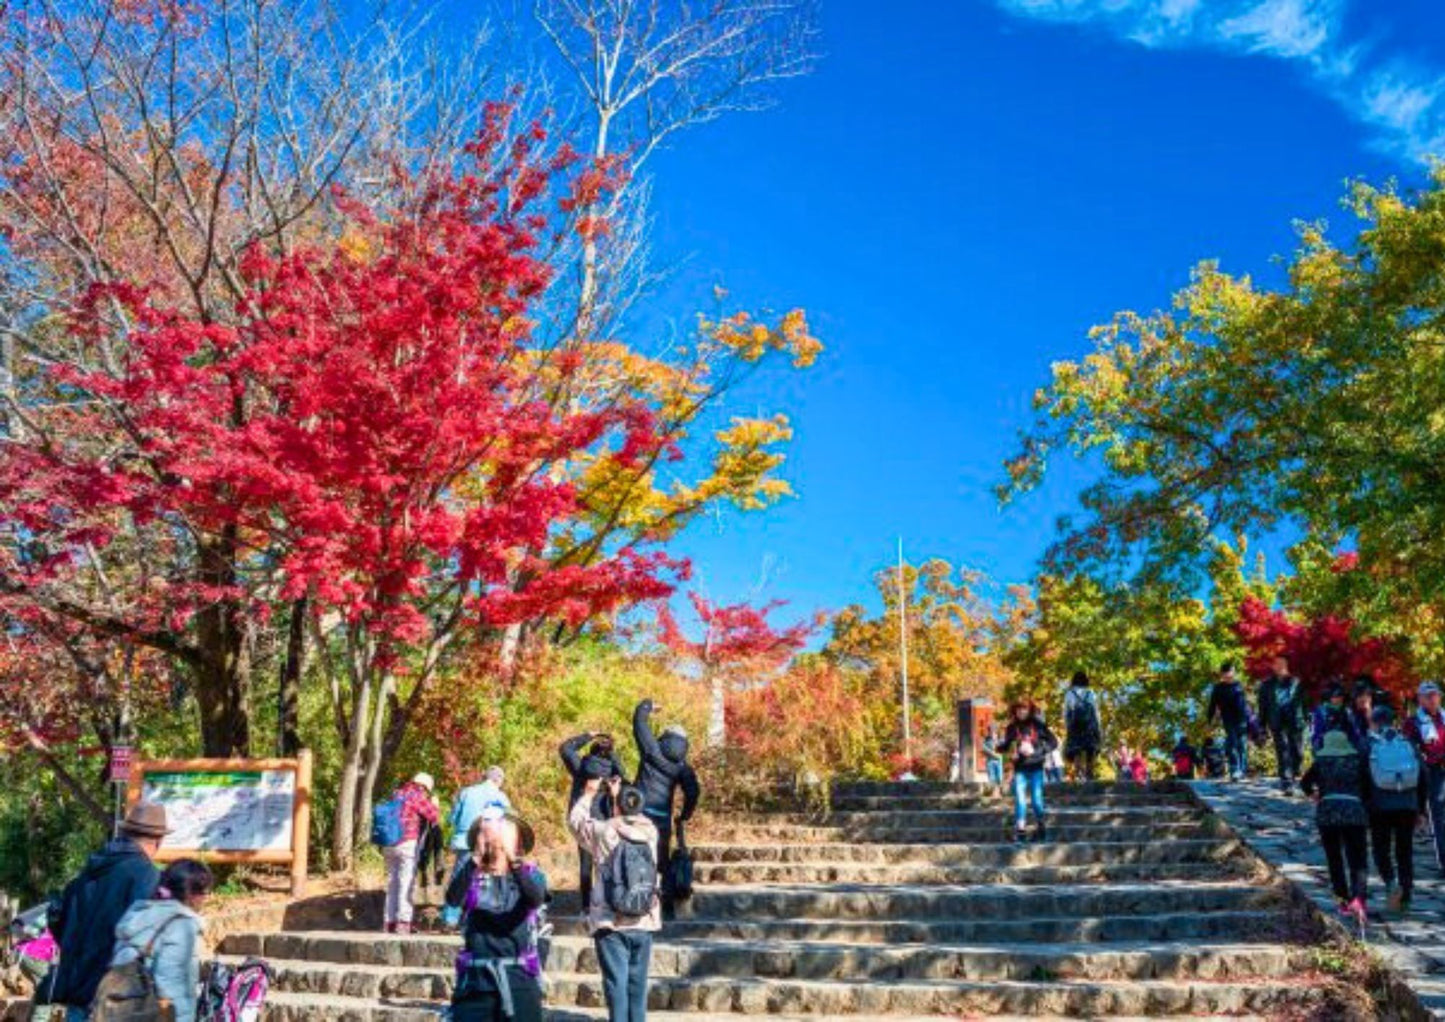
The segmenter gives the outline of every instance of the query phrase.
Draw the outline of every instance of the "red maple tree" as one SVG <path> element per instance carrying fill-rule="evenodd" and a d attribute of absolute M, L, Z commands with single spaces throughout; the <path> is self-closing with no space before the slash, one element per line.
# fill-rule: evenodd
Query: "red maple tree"
<path fill-rule="evenodd" d="M 1267 676 L 1272 658 L 1282 655 L 1288 659 L 1292 673 L 1298 677 L 1312 695 L 1318 698 L 1323 687 L 1333 680 L 1348 681 L 1358 674 L 1369 674 L 1383 688 L 1398 699 L 1408 695 L 1415 680 L 1408 662 L 1388 641 L 1378 637 L 1360 636 L 1356 625 L 1350 619 L 1327 615 L 1304 621 L 1295 620 L 1283 611 L 1272 608 L 1256 597 L 1249 597 L 1242 603 L 1235 632 L 1246 649 L 1246 668 L 1253 677 Z"/>

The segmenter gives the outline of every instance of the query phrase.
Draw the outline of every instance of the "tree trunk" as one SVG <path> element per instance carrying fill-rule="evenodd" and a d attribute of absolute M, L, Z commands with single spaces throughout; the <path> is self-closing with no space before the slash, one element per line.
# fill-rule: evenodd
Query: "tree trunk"
<path fill-rule="evenodd" d="M 244 757 L 250 755 L 250 726 L 247 686 L 246 632 L 240 607 L 234 600 L 220 600 L 201 609 L 196 616 L 198 639 L 205 663 L 194 670 L 195 692 L 201 715 L 201 736 L 205 755 L 213 757 Z M 218 588 L 231 588 L 236 582 L 235 562 L 239 539 L 234 527 L 228 527 L 217 541 L 202 544 L 198 551 L 201 581 Z"/>
<path fill-rule="evenodd" d="M 357 801 L 358 830 L 364 830 L 371 815 L 376 793 L 376 787 L 385 759 L 383 742 L 385 730 L 387 704 L 394 681 L 388 677 L 375 686 L 377 700 L 371 710 L 370 732 L 366 745 L 365 765 L 360 780 Z"/>
<path fill-rule="evenodd" d="M 720 675 L 715 675 L 710 681 L 711 707 L 707 743 L 709 748 L 721 748 L 726 742 L 726 688 L 725 679 Z"/>
<path fill-rule="evenodd" d="M 365 743 L 370 732 L 368 713 L 370 709 L 369 681 L 363 681 L 353 696 L 349 737 L 344 752 L 333 831 L 332 850 L 335 868 L 343 870 L 352 867 L 357 840 L 358 801 Z"/>
<path fill-rule="evenodd" d="M 303 596 L 295 601 L 291 608 L 286 655 L 282 666 L 278 688 L 278 727 L 277 750 L 280 757 L 294 757 L 301 749 L 299 730 L 299 707 L 300 683 L 304 665 L 307 612 L 307 598 Z"/>

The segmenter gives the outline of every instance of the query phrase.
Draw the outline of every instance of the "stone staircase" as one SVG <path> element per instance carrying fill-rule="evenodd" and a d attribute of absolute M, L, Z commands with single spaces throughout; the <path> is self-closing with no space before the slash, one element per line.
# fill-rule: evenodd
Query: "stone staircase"
<path fill-rule="evenodd" d="M 906 1019 L 989 1017 L 1306 1017 L 1320 1000 L 1322 984 L 1310 971 L 1310 953 L 1289 939 L 1300 928 L 1287 893 L 1182 787 L 1067 786 L 1052 790 L 1049 842 L 1014 845 L 1006 800 L 988 790 L 913 783 L 854 785 L 839 790 L 830 813 L 746 815 L 714 820 L 694 844 L 700 890 L 656 942 L 650 1000 L 657 1018 L 704 1022 L 743 1013 L 788 1018 Z M 353 1022 L 416 1022 L 433 1018 L 449 996 L 456 939 L 452 935 L 397 937 L 355 931 L 233 934 L 221 948 L 228 955 L 262 954 L 279 970 L 268 1020 L 343 1019 Z M 566 893 L 553 910 L 559 931 L 549 968 L 551 1018 L 560 1020 L 604 1018 L 595 954 Z"/>

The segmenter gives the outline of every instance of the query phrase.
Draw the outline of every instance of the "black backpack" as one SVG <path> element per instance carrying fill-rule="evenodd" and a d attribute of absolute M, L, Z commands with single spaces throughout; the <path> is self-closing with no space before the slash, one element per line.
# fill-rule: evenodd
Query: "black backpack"
<path fill-rule="evenodd" d="M 692 896 L 694 888 L 694 861 L 686 843 L 683 826 L 680 822 L 677 827 L 678 846 L 669 859 L 667 885 L 673 899 L 677 901 L 686 901 Z"/>
<path fill-rule="evenodd" d="M 1066 721 L 1066 736 L 1072 740 L 1071 744 L 1087 747 L 1099 745 L 1101 738 L 1101 726 L 1096 699 L 1091 689 L 1084 689 L 1082 694 L 1076 695 Z"/>
<path fill-rule="evenodd" d="M 619 917 L 637 918 L 648 915 L 658 901 L 658 872 L 652 846 L 648 843 L 638 842 L 623 838 L 610 854 L 602 877 L 604 900 L 609 909 Z"/>

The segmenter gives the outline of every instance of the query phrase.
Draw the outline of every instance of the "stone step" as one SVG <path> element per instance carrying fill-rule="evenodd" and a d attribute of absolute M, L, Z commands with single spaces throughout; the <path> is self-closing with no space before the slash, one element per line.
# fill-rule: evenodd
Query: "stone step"
<path fill-rule="evenodd" d="M 966 920 L 897 918 L 882 920 L 776 919 L 743 921 L 738 919 L 682 918 L 668 923 L 668 937 L 680 939 L 727 939 L 761 941 L 825 941 L 892 944 L 909 943 L 946 944 L 1053 942 L 1111 943 L 1132 941 L 1213 940 L 1257 941 L 1286 939 L 1291 932 L 1284 916 L 1251 908 L 1237 911 L 1192 911 L 1177 913 L 1059 916 L 1001 917 Z M 553 918 L 558 934 L 585 935 L 587 926 L 578 918 Z"/>
<path fill-rule="evenodd" d="M 1213 862 L 1235 857 L 1244 846 L 1235 839 L 1199 839 L 1162 842 L 1148 841 L 1103 841 L 1084 844 L 1061 843 L 972 845 L 968 844 L 876 845 L 858 843 L 741 845 L 694 842 L 690 848 L 697 864 L 756 862 L 861 863 L 884 864 L 899 862 L 1015 868 L 1038 865 L 1067 866 L 1103 863 L 1164 862 Z"/>
<path fill-rule="evenodd" d="M 806 826 L 859 826 L 932 829 L 945 827 L 968 828 L 997 826 L 1002 821 L 1011 825 L 1014 819 L 1012 803 L 976 808 L 922 807 L 858 810 L 835 809 L 826 813 L 786 812 L 762 813 L 740 813 L 726 818 L 727 826 L 773 826 L 783 824 L 796 824 Z M 1081 827 L 1087 825 L 1134 826 L 1149 827 L 1165 824 L 1198 821 L 1202 814 L 1193 807 L 1183 805 L 1106 807 L 1088 806 L 1045 806 L 1049 822 L 1057 827 Z"/>
<path fill-rule="evenodd" d="M 651 974 L 657 978 L 762 978 L 840 981 L 1089 979 L 1182 980 L 1268 979 L 1293 976 L 1309 965 L 1301 951 L 1287 946 L 1256 944 L 1121 944 L 1101 949 L 1042 943 L 985 946 L 911 945 L 890 946 L 805 942 L 680 941 L 669 939 L 655 943 Z M 278 988 L 295 992 L 336 993 L 348 996 L 432 999 L 450 997 L 457 942 L 436 940 L 380 941 L 358 934 L 318 936 L 304 942 L 281 939 L 264 940 L 261 953 L 276 968 Z M 554 973 L 585 975 L 600 973 L 594 946 L 589 938 L 562 936 L 554 940 L 547 969 Z"/>
<path fill-rule="evenodd" d="M 830 799 L 831 808 L 841 810 L 893 810 L 912 807 L 931 808 L 1002 808 L 1013 805 L 1012 793 L 1009 788 L 991 790 L 963 790 L 922 794 L 878 795 L 857 794 L 835 795 Z M 1056 806 L 1104 807 L 1195 807 L 1192 795 L 1186 792 L 1167 792 L 1153 793 L 1132 788 L 1087 792 L 1046 785 L 1046 803 Z"/>
<path fill-rule="evenodd" d="M 1015 840 L 1012 817 L 1000 815 L 991 825 L 966 827 L 900 826 L 865 823 L 848 826 L 813 825 L 797 823 L 741 824 L 729 827 L 718 834 L 735 844 L 774 844 L 864 842 L 887 845 L 900 844 L 988 844 L 1011 843 Z M 1049 824 L 1048 840 L 1053 843 L 1108 841 L 1204 840 L 1217 834 L 1216 825 L 1203 819 L 1188 819 L 1175 822 L 1119 825 L 1101 824 Z M 713 831 L 705 830 L 695 836 L 702 842 L 713 843 Z"/>
<path fill-rule="evenodd" d="M 1073 916 L 1272 908 L 1280 903 L 1281 894 L 1272 887 L 1230 883 L 1209 884 L 1164 881 L 1144 884 L 1062 884 L 1050 886 L 1000 885 L 969 887 L 944 887 L 905 884 L 883 885 L 833 884 L 824 886 L 780 885 L 765 887 L 705 885 L 678 909 L 680 915 L 713 918 L 759 919 L 786 918 L 832 918 L 843 919 L 938 918 L 964 919 L 1041 916 Z"/>
<path fill-rule="evenodd" d="M 965 885 L 1000 884 L 1026 885 L 1200 880 L 1211 881 L 1250 876 L 1256 867 L 1245 858 L 1236 858 L 1225 861 L 1204 863 L 1190 862 L 1101 863 L 1074 865 L 1031 865 L 1012 868 L 991 866 L 961 866 L 903 862 L 887 865 L 868 863 L 698 863 L 695 868 L 696 883 L 707 885 L 782 884 L 824 884 L 828 883 Z"/>
<path fill-rule="evenodd" d="M 861 781 L 837 783 L 831 789 L 833 799 L 868 797 L 900 799 L 948 797 L 998 797 L 1000 788 L 985 784 L 966 784 L 936 781 L 893 782 L 889 781 Z M 1188 784 L 1180 781 L 1157 781 L 1144 785 L 1102 780 L 1091 782 L 1069 782 L 1045 785 L 1046 794 L 1053 799 L 1092 799 L 1109 796 L 1161 801 L 1179 800 L 1190 801 L 1193 797 Z"/>

